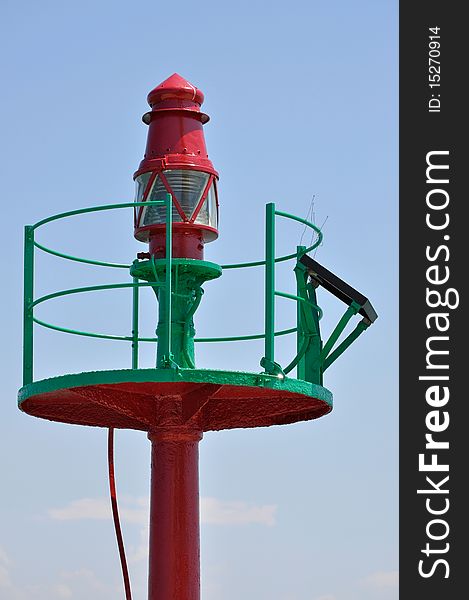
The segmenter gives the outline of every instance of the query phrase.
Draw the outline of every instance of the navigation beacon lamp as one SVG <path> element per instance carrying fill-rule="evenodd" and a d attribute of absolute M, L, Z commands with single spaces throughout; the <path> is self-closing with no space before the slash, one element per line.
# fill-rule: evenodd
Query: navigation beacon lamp
<path fill-rule="evenodd" d="M 198 306 L 203 292 L 201 286 L 205 281 L 221 276 L 221 267 L 212 263 L 203 262 L 204 244 L 218 238 L 218 214 L 217 185 L 218 175 L 208 157 L 202 125 L 209 121 L 209 116 L 199 111 L 205 97 L 201 91 L 176 73 L 149 92 L 147 100 L 152 110 L 143 116 L 143 120 L 149 127 L 145 155 L 134 177 L 136 184 L 136 202 L 143 203 L 135 211 L 135 238 L 149 244 L 148 257 L 152 262 L 134 266 L 132 274 L 142 279 L 153 282 L 166 276 L 166 235 L 168 231 L 165 206 L 147 206 L 147 202 L 163 202 L 170 193 L 171 199 L 171 251 L 174 274 L 178 276 L 178 283 L 171 303 L 165 289 L 154 288 L 160 305 L 157 333 L 159 339 L 170 338 L 172 352 L 165 352 L 165 344 L 158 344 L 157 365 L 162 366 L 172 361 L 180 367 L 194 367 L 194 329 L 192 316 Z M 167 310 L 172 310 L 172 315 L 168 317 Z M 168 334 L 168 322 L 172 332 Z M 140 258 L 146 253 L 139 253 Z"/>
<path fill-rule="evenodd" d="M 262 260 L 221 266 L 204 260 L 204 245 L 218 237 L 218 175 L 208 157 L 202 128 L 210 118 L 200 111 L 204 94 L 176 73 L 150 92 L 148 99 L 151 109 L 142 118 L 149 128 L 145 156 L 134 176 L 137 196 L 133 202 L 74 210 L 47 218 L 25 228 L 23 385 L 19 392 L 19 408 L 26 413 L 53 421 L 109 428 L 108 447 L 111 502 L 127 600 L 132 596 L 118 516 L 113 464 L 113 434 L 115 427 L 146 431 L 152 445 L 150 511 L 148 600 L 200 600 L 199 534 L 198 445 L 205 431 L 271 426 L 316 419 L 332 410 L 332 393 L 323 386 L 323 373 L 378 316 L 367 298 L 307 255 L 321 243 L 322 233 L 313 223 L 276 209 L 273 203 L 266 205 L 265 256 Z M 73 256 L 51 249 L 35 240 L 37 230 L 52 221 L 85 213 L 133 207 L 136 239 L 148 243 L 148 251 L 140 252 L 130 266 Z M 257 268 L 264 279 L 264 329 L 260 333 L 216 338 L 196 338 L 193 319 L 203 295 L 203 285 L 231 269 Z M 33 374 L 33 332 L 34 324 L 68 334 L 131 343 L 131 368 L 85 372 L 35 380 Z M 131 334 L 125 335 L 73 330 L 38 318 L 39 305 L 53 298 L 120 288 L 132 288 Z M 58 290 L 41 297 L 34 297 L 34 259 L 36 250 L 98 268 L 130 269 L 131 281 Z M 196 368 L 193 342 L 240 342 L 252 339 L 264 339 L 264 354 L 250 372 Z M 290 255 L 275 257 L 276 217 L 292 219 L 315 230 L 317 238 L 309 248 L 298 245 Z M 347 305 L 344 315 L 324 343 L 320 331 L 321 309 L 316 299 L 320 287 Z M 157 338 L 148 339 L 139 335 L 139 295 L 146 286 L 154 290 L 158 303 Z M 296 303 L 296 324 L 288 330 L 274 331 L 277 296 Z M 275 289 L 275 264 L 288 260 L 293 261 L 295 294 Z M 296 332 L 297 353 L 287 365 L 278 364 L 275 354 L 276 338 Z M 140 366 L 139 345 L 144 342 L 157 343 L 156 365 Z M 343 331 L 356 314 L 362 318 L 348 334 Z"/>
<path fill-rule="evenodd" d="M 172 195 L 173 245 L 173 257 L 203 259 L 204 244 L 217 238 L 218 208 L 216 183 L 219 177 L 208 157 L 202 125 L 209 121 L 209 116 L 199 111 L 205 97 L 202 92 L 175 73 L 149 93 L 148 100 L 151 110 L 143 116 L 143 120 L 149 127 L 145 155 L 134 177 L 137 185 L 136 201 L 163 200 L 168 193 Z M 156 258 L 164 257 L 166 220 L 164 207 L 141 207 L 136 211 L 135 224 L 135 236 L 138 240 L 148 242 L 150 254 Z"/>

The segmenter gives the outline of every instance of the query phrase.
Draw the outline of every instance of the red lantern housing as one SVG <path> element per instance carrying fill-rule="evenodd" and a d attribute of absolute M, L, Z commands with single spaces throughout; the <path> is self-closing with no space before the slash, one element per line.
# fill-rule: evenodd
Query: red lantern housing
<path fill-rule="evenodd" d="M 172 195 L 173 207 L 173 257 L 203 259 L 204 244 L 218 238 L 218 206 L 217 187 L 218 175 L 208 157 L 202 126 L 209 121 L 209 116 L 199 111 L 204 99 L 203 92 L 175 73 L 151 91 L 147 99 L 152 110 L 141 118 L 149 127 L 145 155 L 134 177 L 136 184 L 136 202 L 163 200 L 168 192 Z M 158 206 L 142 206 L 135 209 L 135 238 L 149 244 L 149 253 L 157 258 L 163 258 L 165 254 L 165 208 Z"/>

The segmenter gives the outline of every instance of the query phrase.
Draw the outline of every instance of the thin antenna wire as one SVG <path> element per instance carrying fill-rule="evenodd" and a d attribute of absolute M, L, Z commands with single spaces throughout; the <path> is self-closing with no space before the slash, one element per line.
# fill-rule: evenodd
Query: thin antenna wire
<path fill-rule="evenodd" d="M 114 464 L 114 428 L 108 428 L 108 465 L 109 481 L 111 505 L 115 531 L 124 582 L 126 600 L 132 600 L 130 582 L 127 565 L 123 540 L 119 517 L 116 489 L 115 485 Z"/>
<path fill-rule="evenodd" d="M 326 216 L 326 217 L 321 227 L 320 228 L 321 233 L 328 219 L 328 216 Z M 322 244 L 322 243 L 317 247 L 316 247 L 314 251 L 313 258 L 315 257 L 318 249 Z M 314 234 L 311 239 L 311 241 L 310 245 L 312 245 L 313 240 L 314 236 Z"/>
<path fill-rule="evenodd" d="M 310 216 L 311 215 L 313 219 L 313 224 L 314 222 L 314 209 L 315 193 L 312 197 L 310 204 L 305 220 L 308 220 Z M 308 227 L 306 224 L 303 231 L 298 245 L 302 245 L 303 238 L 305 234 Z"/>

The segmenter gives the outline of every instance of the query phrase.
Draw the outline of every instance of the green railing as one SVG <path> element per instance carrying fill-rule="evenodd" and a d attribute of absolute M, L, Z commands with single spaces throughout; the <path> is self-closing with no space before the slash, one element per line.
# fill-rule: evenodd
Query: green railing
<path fill-rule="evenodd" d="M 275 209 L 275 203 L 268 203 L 266 207 L 265 266 L 265 346 L 264 355 L 261 364 L 267 372 L 283 377 L 299 364 L 309 347 L 309 338 L 315 335 L 320 339 L 319 320 L 322 316 L 322 311 L 316 302 L 315 293 L 314 301 L 301 289 L 297 286 L 297 295 L 282 292 L 275 289 L 275 263 L 296 258 L 298 270 L 299 260 L 302 255 L 316 248 L 322 243 L 323 235 L 319 228 L 305 219 Z M 288 366 L 283 369 L 275 361 L 275 296 L 293 300 L 300 304 L 297 309 L 297 335 L 298 341 L 303 338 L 308 337 L 308 343 L 297 343 L 297 355 Z M 297 247 L 296 253 L 276 258 L 275 247 L 276 230 L 275 223 L 276 216 L 282 217 L 299 222 L 314 230 L 318 236 L 315 243 L 309 247 Z M 316 326 L 306 335 L 303 303 L 307 304 L 307 309 L 316 313 Z"/>
<path fill-rule="evenodd" d="M 57 214 L 25 228 L 24 277 L 24 316 L 23 379 L 24 385 L 33 381 L 33 344 L 34 324 L 56 331 L 87 337 L 130 342 L 132 350 L 132 369 L 139 369 L 139 342 L 148 342 L 164 344 L 163 354 L 167 359 L 166 364 L 170 365 L 171 359 L 172 237 L 172 199 L 169 193 L 164 200 L 115 204 L 86 208 Z M 275 209 L 275 204 L 271 203 L 266 206 L 265 260 L 222 265 L 223 270 L 264 266 L 265 272 L 265 331 L 257 334 L 222 337 L 199 337 L 194 340 L 203 343 L 243 341 L 264 339 L 265 347 L 261 364 L 268 373 L 282 378 L 296 367 L 299 378 L 317 383 L 322 383 L 322 374 L 366 327 L 360 324 L 335 350 L 331 351 L 351 317 L 358 312 L 360 306 L 351 304 L 323 347 L 318 324 L 323 314 L 316 300 L 316 292 L 303 266 L 299 261 L 302 256 L 318 247 L 322 241 L 322 233 L 318 227 L 306 220 Z M 163 281 L 143 282 L 134 277 L 130 282 L 80 287 L 57 291 L 34 299 L 34 248 L 57 257 L 94 266 L 125 269 L 129 270 L 132 265 L 108 262 L 72 256 L 49 248 L 35 241 L 35 231 L 42 226 L 53 221 L 88 213 L 150 205 L 164 205 L 166 210 L 166 232 L 165 277 Z M 51 299 L 74 294 L 121 288 L 132 288 L 132 324 L 131 335 L 116 335 L 76 330 L 48 323 L 37 318 L 34 313 L 35 307 Z M 166 331 L 159 337 L 140 337 L 139 332 L 139 291 L 141 287 L 165 288 Z M 298 246 L 295 253 L 275 257 L 275 217 L 294 220 L 314 230 L 317 236 L 315 243 L 308 247 Z M 295 274 L 297 283 L 297 295 L 275 290 L 275 264 L 296 258 Z M 297 303 L 297 322 L 295 327 L 275 331 L 275 297 L 287 298 Z M 275 360 L 275 338 L 297 332 L 297 354 L 284 369 Z"/>
<path fill-rule="evenodd" d="M 34 323 L 53 330 L 76 335 L 104 339 L 128 341 L 132 342 L 132 368 L 138 368 L 138 341 L 157 341 L 152 338 L 138 338 L 138 323 L 139 287 L 164 287 L 169 291 L 165 295 L 167 315 L 171 316 L 171 292 L 172 284 L 171 275 L 172 253 L 172 200 L 171 195 L 167 194 L 165 200 L 113 204 L 86 208 L 57 214 L 25 227 L 24 272 L 23 349 L 23 385 L 33 382 L 34 354 Z M 124 283 L 89 286 L 62 290 L 34 299 L 34 249 L 38 247 L 42 251 L 67 260 L 98 266 L 129 269 L 131 265 L 99 261 L 68 255 L 48 248 L 35 241 L 35 231 L 40 227 L 50 222 L 73 216 L 89 213 L 124 208 L 131 208 L 150 205 L 165 206 L 166 226 L 166 257 L 165 280 L 158 282 L 140 282 L 134 277 L 132 283 Z M 132 336 L 122 336 L 75 330 L 51 324 L 38 319 L 34 315 L 34 307 L 50 299 L 73 294 L 121 288 L 133 288 L 132 327 Z M 167 333 L 160 342 L 165 344 L 164 355 L 171 356 L 171 318 L 167 322 Z"/>

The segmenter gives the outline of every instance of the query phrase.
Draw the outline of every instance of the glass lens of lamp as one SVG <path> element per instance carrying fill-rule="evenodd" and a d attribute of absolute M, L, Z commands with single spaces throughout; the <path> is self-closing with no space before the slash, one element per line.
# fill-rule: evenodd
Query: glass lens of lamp
<path fill-rule="evenodd" d="M 205 200 L 195 220 L 195 223 L 199 223 L 217 229 L 218 225 L 218 219 L 216 197 L 215 184 L 215 180 L 213 180 Z"/>
<path fill-rule="evenodd" d="M 145 189 L 152 174 L 152 171 L 141 174 L 135 180 L 136 187 L 135 196 L 135 202 L 140 202 L 142 201 Z"/>
<path fill-rule="evenodd" d="M 151 206 L 145 207 L 142 213 L 139 226 L 146 226 L 154 224 L 164 224 L 166 220 L 166 209 L 164 205 L 159 206 Z M 147 196 L 147 201 L 158 201 L 165 200 L 168 193 L 160 177 L 157 175 Z M 182 221 L 181 217 L 173 203 L 172 214 L 173 221 Z"/>
<path fill-rule="evenodd" d="M 186 216 L 188 222 L 201 197 L 209 179 L 209 174 L 200 171 L 186 170 L 166 170 L 164 173 L 173 194 Z M 152 206 L 144 208 L 140 221 L 139 226 L 145 226 L 165 223 L 165 206 Z M 151 201 L 164 200 L 168 192 L 161 178 L 157 176 L 146 199 Z M 185 222 L 179 213 L 173 203 L 173 222 Z"/>
<path fill-rule="evenodd" d="M 188 219 L 189 219 L 203 194 L 209 178 L 209 174 L 201 171 L 185 170 L 169 170 L 164 173 L 171 188 L 181 207 Z"/>
<path fill-rule="evenodd" d="M 215 228 L 213 229 L 218 229 L 218 210 L 217 193 L 216 180 L 214 179 L 209 191 L 208 200 L 209 222 L 209 226 Z"/>

